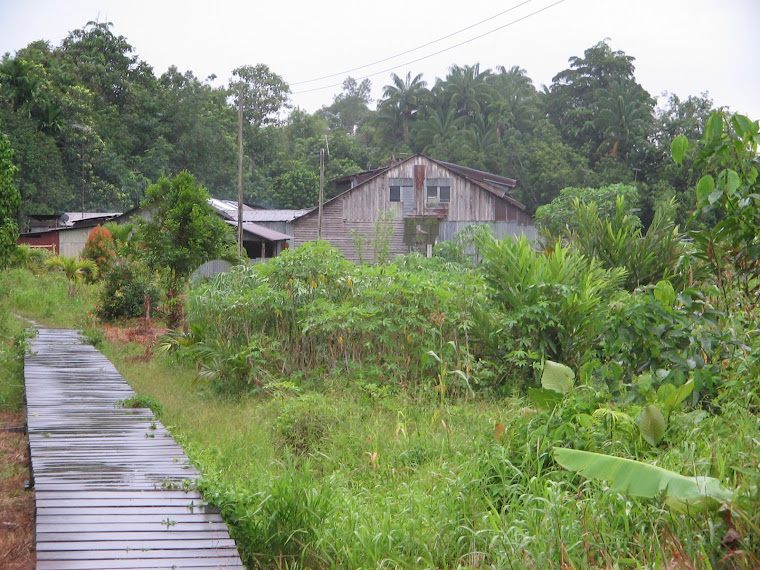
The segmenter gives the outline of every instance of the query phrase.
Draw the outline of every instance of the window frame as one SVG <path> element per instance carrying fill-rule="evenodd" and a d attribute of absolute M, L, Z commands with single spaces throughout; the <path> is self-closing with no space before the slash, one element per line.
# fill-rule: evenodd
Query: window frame
<path fill-rule="evenodd" d="M 425 184 L 426 192 L 426 205 L 438 205 L 438 206 L 451 204 L 451 178 L 437 178 L 427 180 Z M 446 189 L 446 197 L 442 196 L 442 189 Z"/>

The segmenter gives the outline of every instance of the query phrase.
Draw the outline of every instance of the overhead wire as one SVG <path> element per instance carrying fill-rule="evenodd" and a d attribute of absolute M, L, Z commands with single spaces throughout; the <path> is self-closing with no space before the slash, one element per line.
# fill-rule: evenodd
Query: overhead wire
<path fill-rule="evenodd" d="M 488 31 L 461 42 L 424 56 L 372 73 L 366 74 L 358 78 L 359 81 L 387 73 L 399 68 L 419 62 L 441 54 L 489 35 L 518 23 L 560 4 L 567 0 L 557 0 L 557 1 L 531 13 Z M 297 95 L 319 91 L 336 87 L 342 86 L 343 82 L 292 92 L 291 95 Z"/>
<path fill-rule="evenodd" d="M 321 81 L 346 74 L 392 60 L 425 48 L 445 40 L 497 18 L 533 1 L 534 0 L 526 0 L 521 3 L 478 22 L 421 45 L 396 54 L 367 64 L 317 78 L 301 81 L 291 83 L 291 85 L 299 85 Z"/>

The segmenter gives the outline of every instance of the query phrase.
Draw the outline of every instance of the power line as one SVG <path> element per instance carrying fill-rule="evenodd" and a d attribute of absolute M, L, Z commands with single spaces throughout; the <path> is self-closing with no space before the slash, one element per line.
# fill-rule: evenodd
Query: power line
<path fill-rule="evenodd" d="M 499 17 L 533 1 L 534 0 L 525 0 L 525 1 L 499 13 L 489 17 L 476 23 L 429 42 L 413 48 L 382 59 L 363 65 L 343 71 L 312 79 L 291 83 L 291 85 L 299 85 L 316 82 L 347 74 L 352 72 L 379 64 L 408 54 L 420 50 L 464 32 Z"/>
<path fill-rule="evenodd" d="M 506 28 L 549 9 L 566 1 L 567 0 L 559 0 L 551 4 L 515 20 L 474 37 L 425 56 L 420 57 L 386 69 L 368 74 L 358 78 L 359 81 L 387 73 L 399 68 L 413 64 L 446 52 L 484 37 Z M 291 95 L 298 95 L 332 88 L 342 86 L 342 82 L 315 88 L 307 89 L 291 93 Z"/>

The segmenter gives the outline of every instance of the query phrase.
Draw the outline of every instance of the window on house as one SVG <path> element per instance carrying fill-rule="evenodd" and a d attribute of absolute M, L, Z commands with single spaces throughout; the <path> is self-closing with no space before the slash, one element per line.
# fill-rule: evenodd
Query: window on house
<path fill-rule="evenodd" d="M 398 202 L 405 201 L 409 199 L 404 197 L 406 193 L 402 188 L 413 188 L 413 178 L 388 178 L 389 192 L 389 200 L 392 202 Z"/>
<path fill-rule="evenodd" d="M 436 204 L 449 203 L 451 199 L 451 186 L 450 179 L 446 178 L 439 178 L 435 179 L 428 179 L 426 186 L 427 204 Z"/>

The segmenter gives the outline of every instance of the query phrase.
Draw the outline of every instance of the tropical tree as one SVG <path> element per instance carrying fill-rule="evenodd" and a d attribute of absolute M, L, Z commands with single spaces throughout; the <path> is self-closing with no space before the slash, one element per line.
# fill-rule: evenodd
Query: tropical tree
<path fill-rule="evenodd" d="M 503 66 L 497 66 L 496 73 L 491 76 L 489 82 L 493 89 L 493 98 L 492 107 L 498 118 L 496 125 L 497 133 L 510 126 L 522 132 L 529 131 L 532 127 L 535 119 L 539 112 L 538 107 L 538 94 L 526 70 L 517 66 L 507 69 Z"/>
<path fill-rule="evenodd" d="M 551 85 L 543 98 L 544 106 L 549 118 L 559 129 L 564 138 L 577 149 L 585 148 L 585 153 L 588 157 L 597 150 L 602 143 L 602 138 L 593 123 L 597 116 L 599 99 L 605 95 L 614 83 L 621 85 L 635 84 L 633 58 L 620 51 L 613 51 L 606 41 L 602 41 L 584 51 L 584 57 L 573 56 L 569 59 L 570 67 L 554 76 Z"/>
<path fill-rule="evenodd" d="M 57 255 L 46 260 L 45 265 L 51 269 L 62 271 L 67 280 L 67 289 L 69 298 L 72 298 L 85 277 L 95 278 L 97 275 L 97 267 L 94 261 L 87 259 L 81 259 L 74 257 Z"/>
<path fill-rule="evenodd" d="M 185 170 L 173 179 L 162 178 L 155 184 L 149 186 L 142 207 L 151 212 L 151 221 L 139 220 L 137 239 L 148 263 L 152 268 L 165 271 L 167 282 L 167 296 L 169 303 L 169 327 L 176 327 L 181 323 L 183 307 L 180 295 L 184 292 L 191 272 L 205 262 L 221 256 L 234 242 L 233 229 L 219 218 L 208 202 L 210 196 L 207 190 L 196 183 L 193 176 Z"/>
<path fill-rule="evenodd" d="M 302 163 L 290 165 L 287 171 L 275 178 L 272 183 L 272 197 L 279 208 L 298 209 L 313 207 L 317 205 L 319 192 L 319 177 L 315 171 L 302 164 Z"/>
<path fill-rule="evenodd" d="M 104 224 L 103 227 L 109 231 L 113 239 L 117 253 L 124 253 L 128 247 L 135 228 L 135 224 L 131 222 L 119 223 L 112 221 Z"/>
<path fill-rule="evenodd" d="M 20 244 L 13 250 L 11 258 L 11 266 L 18 267 L 35 271 L 43 265 L 49 254 L 49 250 L 37 247 L 32 247 L 27 244 Z"/>
<path fill-rule="evenodd" d="M 625 160 L 637 143 L 645 141 L 647 134 L 652 131 L 654 117 L 653 113 L 654 101 L 643 93 L 638 85 L 630 83 L 626 85 L 613 82 L 608 92 L 599 98 L 599 110 L 597 118 L 593 122 L 594 127 L 604 137 L 602 147 L 609 149 L 609 154 L 614 157 L 620 157 Z"/>
<path fill-rule="evenodd" d="M 230 82 L 229 88 L 236 108 L 238 104 L 238 98 L 242 92 L 243 114 L 244 120 L 251 128 L 253 132 L 267 125 L 278 123 L 278 113 L 286 105 L 290 91 L 288 84 L 265 64 L 258 64 L 254 66 L 247 65 L 239 67 L 232 71 L 234 79 Z"/>
<path fill-rule="evenodd" d="M 409 126 L 429 93 L 427 89 L 427 82 L 422 79 L 422 73 L 411 78 L 411 72 L 407 72 L 405 79 L 401 79 L 396 73 L 391 74 L 392 84 L 383 87 L 383 99 L 378 107 L 381 113 L 390 110 L 397 116 L 397 121 L 401 128 L 401 133 L 404 143 L 409 144 Z"/>
<path fill-rule="evenodd" d="M 19 233 L 17 221 L 17 215 L 21 200 L 21 196 L 15 185 L 15 178 L 18 168 L 12 163 L 13 153 L 8 138 L 0 131 L 0 268 L 6 267 L 17 242 Z"/>
<path fill-rule="evenodd" d="M 422 123 L 416 137 L 416 146 L 424 152 L 428 152 L 437 145 L 439 145 L 452 138 L 458 130 L 461 118 L 457 116 L 456 109 L 452 108 L 436 108 L 430 116 Z"/>
<path fill-rule="evenodd" d="M 368 118 L 372 114 L 368 106 L 371 101 L 371 82 L 366 78 L 360 82 L 350 76 L 343 82 L 342 92 L 333 98 L 333 103 L 328 107 L 323 107 L 316 113 L 326 119 L 332 129 L 351 135 L 355 134 L 359 128 Z"/>
<path fill-rule="evenodd" d="M 486 111 L 488 104 L 493 100 L 493 91 L 488 81 L 491 76 L 491 70 L 480 71 L 479 63 L 472 65 L 459 66 L 455 65 L 451 67 L 443 85 L 443 91 L 449 102 L 457 111 L 458 115 L 472 120 L 478 114 Z"/>

